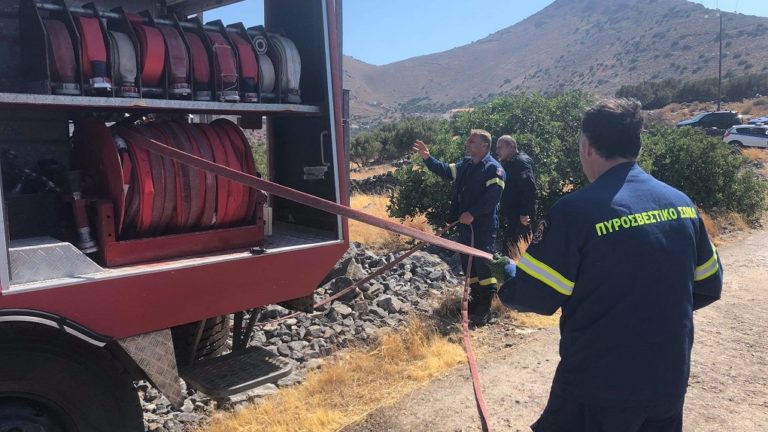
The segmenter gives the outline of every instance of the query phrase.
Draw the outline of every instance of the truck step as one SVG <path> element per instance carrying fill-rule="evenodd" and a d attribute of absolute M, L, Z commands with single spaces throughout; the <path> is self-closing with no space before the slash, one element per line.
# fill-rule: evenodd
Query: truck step
<path fill-rule="evenodd" d="M 291 373 L 291 365 L 285 360 L 260 346 L 251 346 L 241 351 L 233 352 L 221 356 L 198 361 L 180 370 L 179 374 L 189 385 L 214 398 L 221 398 L 246 391 L 262 385 L 275 382 Z"/>

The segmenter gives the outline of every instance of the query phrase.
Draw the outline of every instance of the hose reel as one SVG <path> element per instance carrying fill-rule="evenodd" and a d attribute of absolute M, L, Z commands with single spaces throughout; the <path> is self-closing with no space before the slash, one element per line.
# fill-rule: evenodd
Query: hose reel
<path fill-rule="evenodd" d="M 118 239 L 142 238 L 225 228 L 254 224 L 266 198 L 264 194 L 212 174 L 188 167 L 147 151 L 131 142 L 128 131 L 215 163 L 252 175 L 257 173 L 250 145 L 242 130 L 230 120 L 218 119 L 209 124 L 192 124 L 180 121 L 159 121 L 138 125 L 117 123 L 108 128 L 102 123 L 93 119 L 86 119 L 77 123 L 74 135 L 75 151 L 83 156 L 87 172 L 93 179 L 93 184 L 110 185 L 91 192 L 108 200 L 114 204 L 115 226 Z M 89 157 L 84 154 L 93 146 L 97 147 L 95 154 Z"/>

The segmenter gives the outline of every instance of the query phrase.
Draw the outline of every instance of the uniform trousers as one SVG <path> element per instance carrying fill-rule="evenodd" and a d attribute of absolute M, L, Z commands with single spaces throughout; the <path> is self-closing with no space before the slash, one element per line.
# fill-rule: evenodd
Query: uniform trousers
<path fill-rule="evenodd" d="M 535 432 L 682 432 L 682 422 L 684 397 L 679 400 L 632 406 L 603 406 L 583 403 L 566 397 L 553 390 L 542 415 L 530 428 Z"/>
<path fill-rule="evenodd" d="M 472 262 L 470 278 L 470 300 L 468 306 L 468 314 L 475 316 L 485 316 L 490 310 L 491 302 L 496 290 L 496 282 L 493 277 L 489 264 L 489 260 L 473 257 Z M 474 248 L 488 252 L 493 254 L 496 235 L 495 228 L 478 227 L 474 224 Z M 469 225 L 459 224 L 459 242 L 466 245 L 472 245 L 472 232 Z M 463 271 L 467 274 L 468 259 L 467 255 L 461 254 L 460 256 Z"/>

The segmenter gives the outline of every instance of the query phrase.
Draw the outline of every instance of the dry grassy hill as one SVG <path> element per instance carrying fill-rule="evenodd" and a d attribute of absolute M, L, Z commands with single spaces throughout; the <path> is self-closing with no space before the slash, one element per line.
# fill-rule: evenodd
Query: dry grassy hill
<path fill-rule="evenodd" d="M 501 30 L 473 43 L 445 51 L 381 66 L 373 66 L 345 56 L 345 86 L 353 91 L 352 107 L 353 121 L 359 125 L 395 118 L 402 113 L 442 113 L 450 109 L 482 102 L 495 95 L 522 89 L 552 91 L 577 88 L 600 94 L 613 94 L 620 85 L 651 79 L 675 78 L 698 79 L 717 75 L 718 21 L 715 11 L 685 0 L 557 0 L 549 6 L 521 22 Z M 727 77 L 768 71 L 768 18 L 729 13 L 723 13 L 724 55 L 723 73 Z"/>

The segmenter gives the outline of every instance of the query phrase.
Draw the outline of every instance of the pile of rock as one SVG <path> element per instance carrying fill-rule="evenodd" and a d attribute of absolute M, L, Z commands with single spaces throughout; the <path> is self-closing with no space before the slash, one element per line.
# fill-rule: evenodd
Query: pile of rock
<path fill-rule="evenodd" d="M 376 175 L 359 180 L 351 180 L 352 191 L 364 194 L 375 195 L 387 193 L 395 189 L 399 185 L 393 172 L 387 172 L 387 173 Z"/>
<path fill-rule="evenodd" d="M 249 402 L 273 393 L 280 387 L 295 384 L 303 379 L 306 370 L 320 367 L 323 358 L 338 348 L 375 341 L 381 329 L 396 328 L 404 324 L 410 314 L 431 314 L 441 291 L 460 285 L 455 275 L 440 257 L 426 252 L 417 252 L 386 273 L 352 291 L 338 300 L 315 312 L 256 328 L 251 341 L 294 363 L 294 374 L 279 381 L 277 386 L 270 384 L 216 403 L 193 390 L 187 391 L 188 397 L 180 411 L 172 408 L 165 397 L 146 384 L 140 386 L 148 431 L 170 431 L 193 427 L 206 419 L 216 407 L 237 408 Z M 319 301 L 337 293 L 386 263 L 396 259 L 396 255 L 377 256 L 358 244 L 352 244 L 349 250 L 329 274 L 315 293 L 315 300 Z M 272 304 L 262 311 L 261 320 L 266 322 L 287 315 L 292 311 Z"/>
<path fill-rule="evenodd" d="M 300 362 L 327 355 L 334 348 L 347 346 L 352 342 L 367 341 L 375 337 L 379 328 L 393 328 L 405 322 L 409 313 L 431 313 L 435 296 L 443 287 L 458 285 L 457 280 L 445 263 L 437 257 L 423 252 L 417 252 L 389 272 L 350 292 L 329 306 L 312 314 L 286 320 L 261 329 L 254 334 L 252 341 L 282 356 L 291 358 Z M 354 244 L 350 250 L 326 279 L 325 283 L 316 292 L 316 300 L 321 300 L 339 292 L 387 262 L 393 260 L 396 256 L 379 257 Z M 264 312 L 265 318 L 270 319 L 276 318 L 290 312 L 278 306 L 268 306 Z"/>

